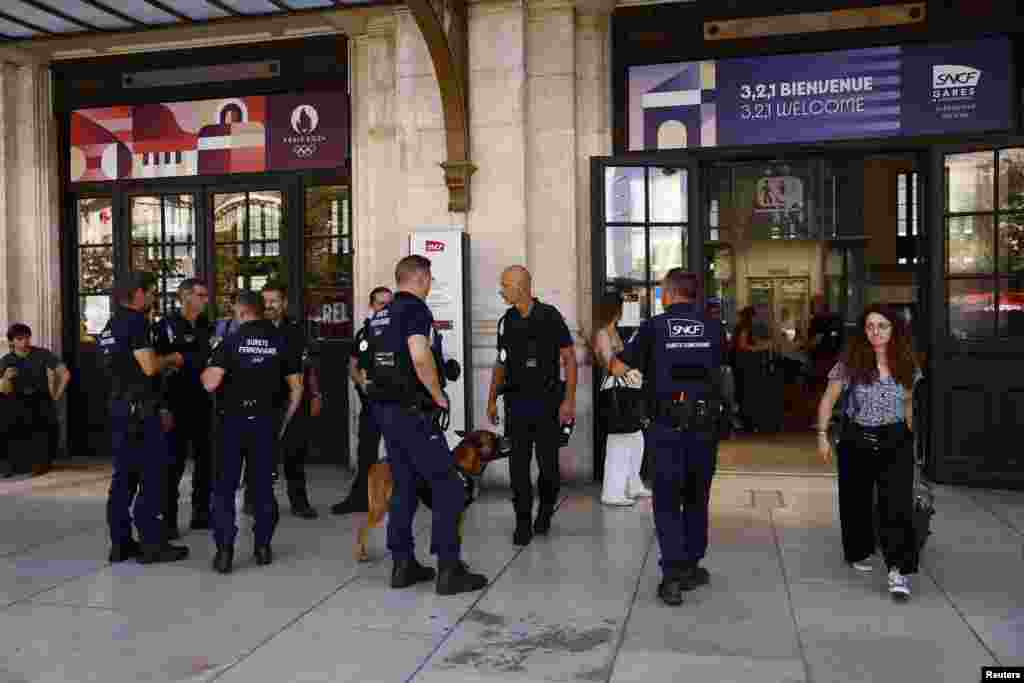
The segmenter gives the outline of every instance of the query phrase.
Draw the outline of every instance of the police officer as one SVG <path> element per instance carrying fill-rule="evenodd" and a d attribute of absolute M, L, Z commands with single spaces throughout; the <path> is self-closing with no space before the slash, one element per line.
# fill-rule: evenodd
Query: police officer
<path fill-rule="evenodd" d="M 431 261 L 417 254 L 400 259 L 396 267 L 397 290 L 393 302 L 370 317 L 368 337 L 360 343 L 360 367 L 367 372 L 366 388 L 373 413 L 384 435 L 394 483 L 387 533 L 387 547 L 393 554 L 392 588 L 402 588 L 435 578 L 435 570 L 417 563 L 414 552 L 413 521 L 417 506 L 416 483 L 418 477 L 430 485 L 433 513 L 431 550 L 438 555 L 436 590 L 440 596 L 479 590 L 488 583 L 484 576 L 470 572 L 460 558 L 460 544 L 457 532 L 457 519 L 465 504 L 464 486 L 456 472 L 454 458 L 437 418 L 445 414 L 450 406 L 441 385 L 440 362 L 432 349 L 433 317 L 424 300 L 431 290 Z"/>
<path fill-rule="evenodd" d="M 221 428 L 221 449 L 213 500 L 214 536 L 217 550 L 213 562 L 214 570 L 224 574 L 232 572 L 235 538 L 237 534 L 235 498 L 244 455 L 248 472 L 249 493 L 254 509 L 254 556 L 258 564 L 267 565 L 272 562 L 271 542 L 278 515 L 272 480 L 276 444 L 284 435 L 291 420 L 300 406 L 303 389 L 301 368 L 298 357 L 290 352 L 284 337 L 264 316 L 263 297 L 247 290 L 239 292 L 235 306 L 235 314 L 241 326 L 218 345 L 201 377 L 204 388 L 211 393 L 222 387 L 223 422 Z M 289 388 L 288 405 L 281 420 L 274 395 L 283 381 Z"/>
<path fill-rule="evenodd" d="M 371 466 L 378 461 L 379 446 L 382 434 L 368 403 L 364 388 L 365 374 L 359 367 L 359 347 L 366 337 L 370 318 L 368 317 L 355 337 L 350 362 L 349 373 L 359 396 L 360 404 L 358 446 L 358 463 L 356 475 L 350 493 L 345 499 L 331 507 L 332 514 L 340 515 L 356 512 L 366 512 L 368 508 L 368 473 Z M 386 287 L 376 287 L 371 292 L 369 297 L 370 317 L 392 302 L 393 296 L 391 290 Z"/>
<path fill-rule="evenodd" d="M 499 391 L 503 392 L 509 421 L 504 430 L 512 442 L 510 473 L 516 522 L 513 541 L 517 546 L 529 544 L 534 534 L 545 534 L 549 532 L 560 486 L 558 455 L 561 438 L 560 427 L 574 422 L 577 369 L 573 339 L 563 318 L 556 308 L 533 297 L 530 273 L 523 267 L 515 266 L 505 269 L 500 280 L 502 297 L 511 306 L 498 322 L 498 358 L 493 372 L 488 405 L 488 415 L 493 425 L 498 423 L 496 402 Z M 529 477 L 534 445 L 539 467 L 537 486 L 539 502 L 536 524 L 533 523 L 533 488 Z M 565 383 L 560 382 L 560 368 L 565 365 Z"/>
<path fill-rule="evenodd" d="M 318 371 L 311 361 L 305 333 L 299 323 L 287 317 L 287 288 L 283 283 L 272 281 L 263 286 L 262 293 L 267 318 L 284 337 L 287 350 L 299 359 L 301 372 L 305 375 L 305 390 L 304 395 L 307 399 L 291 421 L 280 445 L 279 457 L 282 462 L 291 510 L 293 514 L 305 519 L 316 519 L 319 513 L 311 506 L 308 498 L 305 468 L 309 425 L 308 417 L 319 415 L 321 407 Z M 281 411 L 286 408 L 283 391 L 279 395 L 279 404 Z"/>
<path fill-rule="evenodd" d="M 694 276 L 674 267 L 663 281 L 662 300 L 665 312 L 644 322 L 621 354 L 611 362 L 610 371 L 616 376 L 640 372 L 646 375 L 645 385 L 651 394 L 652 422 L 646 435 L 654 464 L 653 504 L 655 525 L 661 551 L 662 580 L 657 591 L 661 600 L 670 605 L 681 605 L 683 592 L 709 582 L 708 571 L 699 565 L 707 546 L 709 492 L 714 470 L 714 457 L 719 426 L 723 418 L 720 385 L 720 370 L 722 350 L 720 320 L 709 318 L 697 305 L 697 282 Z"/>
<path fill-rule="evenodd" d="M 165 383 L 166 400 L 173 417 L 173 425 L 168 437 L 172 465 L 169 473 L 166 511 L 164 516 L 169 539 L 180 538 L 178 527 L 178 507 L 179 489 L 190 445 L 194 462 L 192 481 L 192 511 L 190 528 L 196 530 L 209 528 L 210 502 L 212 470 L 210 433 L 212 412 L 211 402 L 200 381 L 200 375 L 210 357 L 210 340 L 211 332 L 208 320 L 203 312 L 209 301 L 208 289 L 201 279 L 187 278 L 180 283 L 177 292 L 182 308 L 165 316 L 157 325 L 157 351 L 161 353 L 180 352 L 184 358 L 184 367 L 167 375 Z"/>
<path fill-rule="evenodd" d="M 161 411 L 159 391 L 160 376 L 167 368 L 184 366 L 184 357 L 178 352 L 160 356 L 154 349 L 154 337 L 145 312 L 152 307 L 152 275 L 136 273 L 119 279 L 114 288 L 115 312 L 99 336 L 99 345 L 104 369 L 111 381 L 110 414 L 112 441 L 113 472 L 107 506 L 107 516 L 112 545 L 109 558 L 111 562 L 120 562 L 135 557 L 141 563 L 171 562 L 186 559 L 189 548 L 168 544 L 166 537 L 166 528 L 161 516 L 165 509 L 168 470 L 170 465 L 165 434 L 169 413 Z M 141 545 L 132 538 L 132 502 L 134 498 L 134 522 L 141 536 Z"/>

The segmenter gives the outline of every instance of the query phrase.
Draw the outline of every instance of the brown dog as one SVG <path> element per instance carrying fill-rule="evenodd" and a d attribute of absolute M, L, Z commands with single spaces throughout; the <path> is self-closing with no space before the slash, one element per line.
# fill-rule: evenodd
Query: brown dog
<path fill-rule="evenodd" d="M 369 561 L 367 547 L 369 530 L 380 526 L 389 509 L 393 491 L 393 481 L 390 463 L 380 462 L 371 466 L 368 473 L 368 511 L 366 524 L 358 530 L 355 554 L 356 559 L 361 562 Z M 500 457 L 498 452 L 499 440 L 497 435 L 492 432 L 484 430 L 478 430 L 464 435 L 460 432 L 456 433 L 464 437 L 454 451 L 455 466 L 465 475 L 471 477 L 479 476 L 489 462 Z M 460 512 L 458 522 L 458 535 L 461 540 L 464 512 Z M 429 494 L 429 486 L 424 490 L 418 490 L 419 497 L 424 498 L 424 493 Z M 424 500 L 425 504 L 430 505 L 429 500 Z"/>

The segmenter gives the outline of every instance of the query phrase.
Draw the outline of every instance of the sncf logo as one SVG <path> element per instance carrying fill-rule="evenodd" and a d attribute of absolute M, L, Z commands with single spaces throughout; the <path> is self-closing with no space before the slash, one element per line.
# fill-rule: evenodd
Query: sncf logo
<path fill-rule="evenodd" d="M 975 86 L 980 82 L 982 72 L 974 67 L 959 65 L 934 65 L 932 69 L 933 81 L 932 89 L 953 88 Z"/>
<path fill-rule="evenodd" d="M 668 327 L 669 337 L 675 338 L 682 337 L 703 337 L 705 327 L 703 322 L 685 319 L 670 319 L 667 321 Z"/>
<path fill-rule="evenodd" d="M 432 240 L 427 240 L 425 244 L 425 250 L 428 252 L 440 252 L 444 251 L 445 247 L 444 242 Z"/>

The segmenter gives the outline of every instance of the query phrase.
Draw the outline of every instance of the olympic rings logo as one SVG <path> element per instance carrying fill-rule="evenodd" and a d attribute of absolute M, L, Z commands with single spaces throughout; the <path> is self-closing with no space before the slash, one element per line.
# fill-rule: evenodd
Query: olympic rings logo
<path fill-rule="evenodd" d="M 317 145 L 313 144 L 301 144 L 293 146 L 293 151 L 296 156 L 300 158 L 311 158 L 317 151 Z"/>

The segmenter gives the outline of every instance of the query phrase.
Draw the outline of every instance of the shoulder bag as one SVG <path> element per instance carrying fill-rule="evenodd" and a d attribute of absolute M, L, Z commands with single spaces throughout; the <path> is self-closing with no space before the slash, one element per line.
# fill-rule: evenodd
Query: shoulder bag
<path fill-rule="evenodd" d="M 646 399 L 646 392 L 641 388 L 629 387 L 622 378 L 614 378 L 612 386 L 599 391 L 599 401 L 598 405 L 601 424 L 605 432 L 609 434 L 632 433 L 646 428 L 648 421 Z"/>

